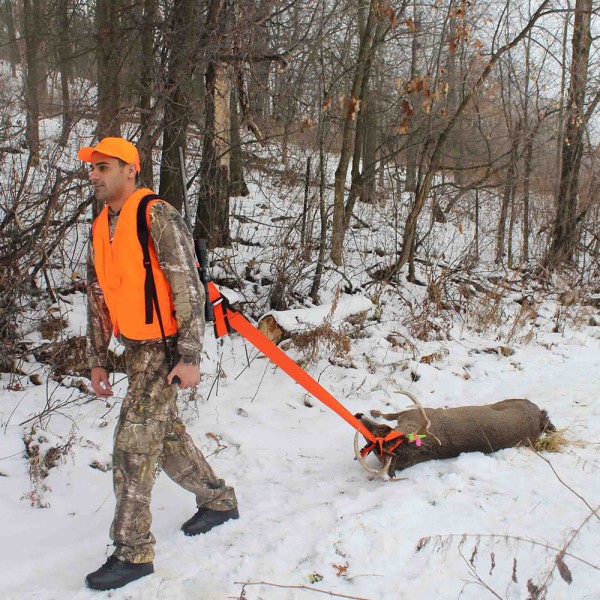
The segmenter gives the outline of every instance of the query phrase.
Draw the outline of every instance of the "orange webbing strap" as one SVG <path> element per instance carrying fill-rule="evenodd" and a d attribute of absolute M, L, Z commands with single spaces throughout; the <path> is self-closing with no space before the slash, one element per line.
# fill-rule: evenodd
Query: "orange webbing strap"
<path fill-rule="evenodd" d="M 231 333 L 231 328 L 226 310 L 230 305 L 228 301 L 218 290 L 212 281 L 209 281 L 207 286 L 209 294 L 209 302 L 213 305 L 214 321 L 214 326 L 215 336 L 217 339 Z"/>
<path fill-rule="evenodd" d="M 243 315 L 232 308 L 213 283 L 209 281 L 209 299 L 213 303 L 215 315 L 215 331 L 219 338 L 218 331 L 224 331 L 228 333 L 227 329 L 231 328 L 238 332 L 305 389 L 334 411 L 373 444 L 383 444 L 383 440 L 379 442 L 380 438 L 376 438 L 359 420 L 342 405 L 324 388 L 294 361 L 250 323 Z"/>

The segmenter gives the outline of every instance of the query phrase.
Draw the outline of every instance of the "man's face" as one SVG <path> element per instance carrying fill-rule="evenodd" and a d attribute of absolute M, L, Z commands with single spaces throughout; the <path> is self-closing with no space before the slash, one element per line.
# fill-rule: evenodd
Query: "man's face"
<path fill-rule="evenodd" d="M 122 166 L 118 159 L 95 151 L 92 157 L 92 165 L 89 177 L 94 189 L 95 198 L 101 201 L 107 203 L 113 207 L 119 207 L 129 196 L 135 187 L 135 179 L 136 171 L 134 165 L 128 164 Z"/>

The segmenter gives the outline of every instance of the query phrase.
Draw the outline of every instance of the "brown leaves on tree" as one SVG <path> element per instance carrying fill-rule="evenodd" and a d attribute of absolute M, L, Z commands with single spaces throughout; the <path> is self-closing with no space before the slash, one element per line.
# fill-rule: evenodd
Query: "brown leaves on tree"
<path fill-rule="evenodd" d="M 403 115 L 407 117 L 413 116 L 415 113 L 414 109 L 412 105 L 408 99 L 403 99 L 401 106 L 401 110 Z"/>
<path fill-rule="evenodd" d="M 348 101 L 348 117 L 352 120 L 356 120 L 359 111 L 361 106 L 361 99 L 359 98 L 351 97 Z"/>
<path fill-rule="evenodd" d="M 400 126 L 396 128 L 397 133 L 401 135 L 406 135 L 409 131 L 410 129 L 408 123 L 408 118 L 406 116 L 402 117 L 402 118 Z"/>
<path fill-rule="evenodd" d="M 376 19 L 380 21 L 384 19 L 388 20 L 392 28 L 396 28 L 399 22 L 395 10 L 391 7 L 390 2 L 384 0 L 380 2 L 374 4 L 374 8 L 375 14 Z"/>

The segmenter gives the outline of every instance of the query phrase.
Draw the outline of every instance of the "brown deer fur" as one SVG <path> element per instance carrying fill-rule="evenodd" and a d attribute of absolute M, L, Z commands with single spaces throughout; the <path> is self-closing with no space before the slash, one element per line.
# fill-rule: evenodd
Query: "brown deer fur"
<path fill-rule="evenodd" d="M 426 434 L 419 447 L 413 442 L 406 440 L 394 451 L 388 471 L 390 476 L 394 476 L 395 472 L 419 463 L 436 459 L 455 457 L 464 452 L 478 452 L 489 453 L 502 449 L 532 443 L 546 431 L 555 431 L 554 427 L 551 423 L 546 412 L 533 403 L 525 399 L 508 399 L 490 405 L 462 407 L 443 409 L 424 409 L 430 422 L 427 433 L 423 429 L 423 413 L 418 409 L 409 409 L 400 413 L 383 414 L 378 411 L 371 411 L 371 416 L 398 421 L 394 429 L 407 435 L 419 431 Z M 377 437 L 384 437 L 393 429 L 387 425 L 377 423 L 359 413 L 355 416 Z M 380 451 L 374 450 L 378 456 Z"/>

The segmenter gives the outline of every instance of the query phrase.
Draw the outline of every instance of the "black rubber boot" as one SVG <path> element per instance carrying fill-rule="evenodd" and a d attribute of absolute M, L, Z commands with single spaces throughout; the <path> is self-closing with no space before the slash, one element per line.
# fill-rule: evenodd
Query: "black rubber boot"
<path fill-rule="evenodd" d="M 220 511 L 204 508 L 198 509 L 197 513 L 182 525 L 182 530 L 187 536 L 192 536 L 208 532 L 213 528 L 224 523 L 229 520 L 238 519 L 239 515 L 238 507 L 224 511 Z"/>
<path fill-rule="evenodd" d="M 122 587 L 129 583 L 154 572 L 153 562 L 139 564 L 122 561 L 112 556 L 97 570 L 86 576 L 85 582 L 88 587 L 97 590 L 108 590 Z"/>

